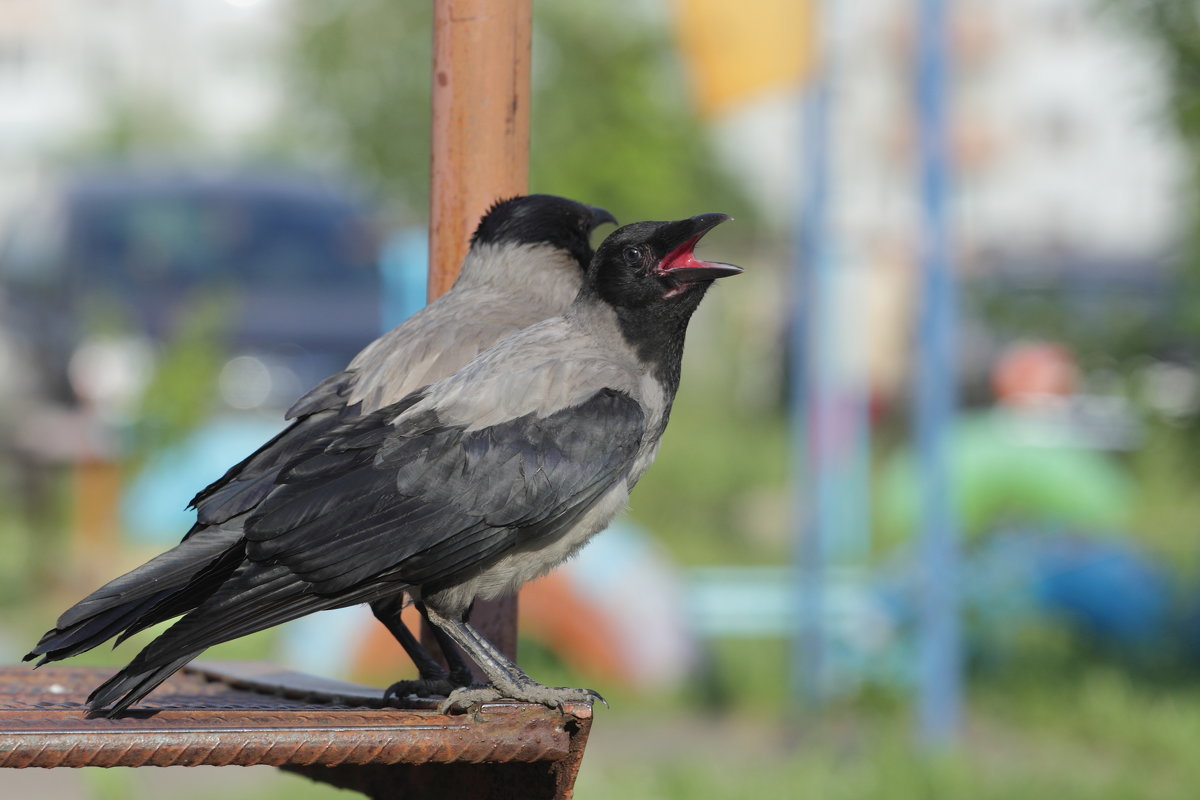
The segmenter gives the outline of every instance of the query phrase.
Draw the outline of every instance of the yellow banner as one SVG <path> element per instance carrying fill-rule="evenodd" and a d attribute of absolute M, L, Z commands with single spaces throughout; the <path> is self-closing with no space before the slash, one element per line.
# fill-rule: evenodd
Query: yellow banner
<path fill-rule="evenodd" d="M 813 1 L 807 0 L 674 0 L 677 35 L 699 109 L 704 115 L 716 115 L 761 92 L 803 81 L 811 69 L 813 50 Z"/>

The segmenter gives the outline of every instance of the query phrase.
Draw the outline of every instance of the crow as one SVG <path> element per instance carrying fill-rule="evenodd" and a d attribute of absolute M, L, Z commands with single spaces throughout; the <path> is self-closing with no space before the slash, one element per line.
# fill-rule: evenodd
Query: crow
<path fill-rule="evenodd" d="M 118 642 L 143 629 L 191 610 L 235 568 L 239 558 L 229 549 L 240 540 L 242 520 L 273 488 L 281 468 L 348 419 L 374 412 L 407 396 L 410 392 L 452 373 L 503 336 L 565 311 L 578 292 L 591 257 L 590 234 L 601 224 L 617 222 L 608 211 L 551 195 L 528 195 L 497 202 L 487 211 L 476 228 L 456 282 L 450 291 L 366 347 L 343 371 L 327 379 L 299 399 L 285 414 L 291 425 L 198 494 L 189 504 L 197 510 L 197 521 L 180 545 L 95 591 L 65 613 L 25 659 L 41 656 L 40 664 L 82 653 L 116 635 Z M 452 669 L 449 674 L 423 650 L 400 620 L 404 594 L 374 600 L 373 613 L 391 631 L 417 665 L 421 679 L 392 686 L 391 693 L 445 693 L 472 680 L 471 672 L 453 648 L 443 647 Z"/>
<path fill-rule="evenodd" d="M 293 454 L 274 474 L 271 486 L 230 530 L 207 575 L 198 578 L 191 609 L 88 697 L 92 716 L 118 716 L 206 648 L 316 611 L 393 597 L 406 590 L 425 605 L 428 620 L 482 669 L 491 686 L 458 688 L 440 705 L 443 712 L 505 697 L 561 708 L 564 703 L 600 697 L 594 691 L 538 684 L 490 644 L 468 622 L 472 602 L 509 593 L 568 558 L 610 522 L 656 454 L 679 383 L 685 332 L 690 318 L 714 279 L 742 272 L 739 267 L 696 259 L 694 249 L 700 238 L 728 216 L 707 214 L 671 222 L 640 222 L 617 229 L 597 248 L 578 294 L 566 312 L 504 338 L 456 372 L 371 413 L 347 419 Z"/>

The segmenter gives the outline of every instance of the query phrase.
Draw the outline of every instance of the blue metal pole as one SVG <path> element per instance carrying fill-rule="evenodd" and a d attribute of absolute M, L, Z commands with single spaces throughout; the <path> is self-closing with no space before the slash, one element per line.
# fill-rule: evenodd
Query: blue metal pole
<path fill-rule="evenodd" d="M 947 0 L 920 0 L 917 46 L 917 100 L 919 125 L 922 214 L 921 245 L 921 278 L 915 399 L 915 424 L 920 478 L 922 594 L 920 607 L 918 732 L 924 745 L 944 748 L 952 743 L 959 726 L 961 711 L 961 652 L 958 596 L 959 570 L 956 527 L 948 462 L 948 441 L 955 408 L 955 290 L 951 264 L 948 200 L 950 177 L 947 114 L 948 36 Z"/>
<path fill-rule="evenodd" d="M 831 501 L 826 471 L 822 469 L 822 426 L 828 415 L 829 402 L 822 378 L 828 372 L 823 351 L 823 298 L 827 292 L 831 255 L 827 215 L 829 188 L 829 84 L 826 60 L 819 49 L 815 56 L 816 66 L 803 101 L 802 195 L 797 253 L 790 285 L 793 316 L 790 334 L 790 406 L 793 489 L 792 493 L 798 609 L 793 645 L 791 694 L 806 708 L 818 707 L 823 697 L 824 635 L 822 621 L 826 547 L 823 537 Z"/>

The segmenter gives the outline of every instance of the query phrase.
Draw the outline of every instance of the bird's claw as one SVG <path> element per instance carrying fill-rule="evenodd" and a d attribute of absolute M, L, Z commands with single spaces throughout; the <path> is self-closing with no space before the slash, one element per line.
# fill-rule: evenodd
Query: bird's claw
<path fill-rule="evenodd" d="M 383 697 L 385 702 L 399 702 L 409 697 L 426 698 L 438 696 L 447 698 L 459 686 L 446 678 L 422 678 L 420 679 L 404 680 L 394 683 L 385 690 Z"/>
<path fill-rule="evenodd" d="M 482 686 L 478 687 L 461 687 L 454 690 L 440 703 L 437 710 L 442 714 L 448 714 L 456 712 L 475 712 L 485 703 L 503 699 L 503 695 L 497 690 L 489 686 Z"/>
<path fill-rule="evenodd" d="M 568 703 L 590 703 L 598 701 L 607 708 L 608 704 L 604 697 L 594 690 L 568 687 L 550 687 L 532 681 L 529 684 L 513 687 L 511 691 L 503 692 L 491 686 L 475 687 L 455 689 L 438 707 L 439 713 L 452 713 L 456 711 L 476 711 L 485 703 L 508 699 L 544 705 L 563 713 Z"/>

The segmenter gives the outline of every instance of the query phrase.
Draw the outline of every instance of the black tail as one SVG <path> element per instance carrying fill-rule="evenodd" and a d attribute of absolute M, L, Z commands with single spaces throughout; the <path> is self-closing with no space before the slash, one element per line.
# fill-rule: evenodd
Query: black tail
<path fill-rule="evenodd" d="M 244 556 L 240 531 L 209 528 L 198 532 L 174 548 L 100 588 L 63 613 L 55 625 L 22 660 L 28 661 L 41 656 L 37 666 L 87 651 L 115 636 L 119 641 L 147 627 L 186 612 L 198 605 L 232 574 Z"/>
<path fill-rule="evenodd" d="M 143 698 L 172 674 L 210 646 L 268 628 L 320 610 L 368 602 L 403 590 L 404 584 L 374 583 L 358 587 L 338 595 L 319 595 L 311 593 L 311 586 L 297 577 L 284 565 L 265 566 L 246 562 L 210 596 L 142 650 L 127 666 L 95 690 L 89 698 L 89 716 L 115 716 Z"/>
<path fill-rule="evenodd" d="M 117 673 L 111 678 L 96 688 L 89 696 L 89 717 L 114 717 L 119 715 L 135 702 L 141 699 L 201 652 L 197 651 L 180 657 L 169 663 L 159 667 L 139 672 L 131 672 L 133 663 Z M 104 708 L 111 703 L 111 707 Z"/>

